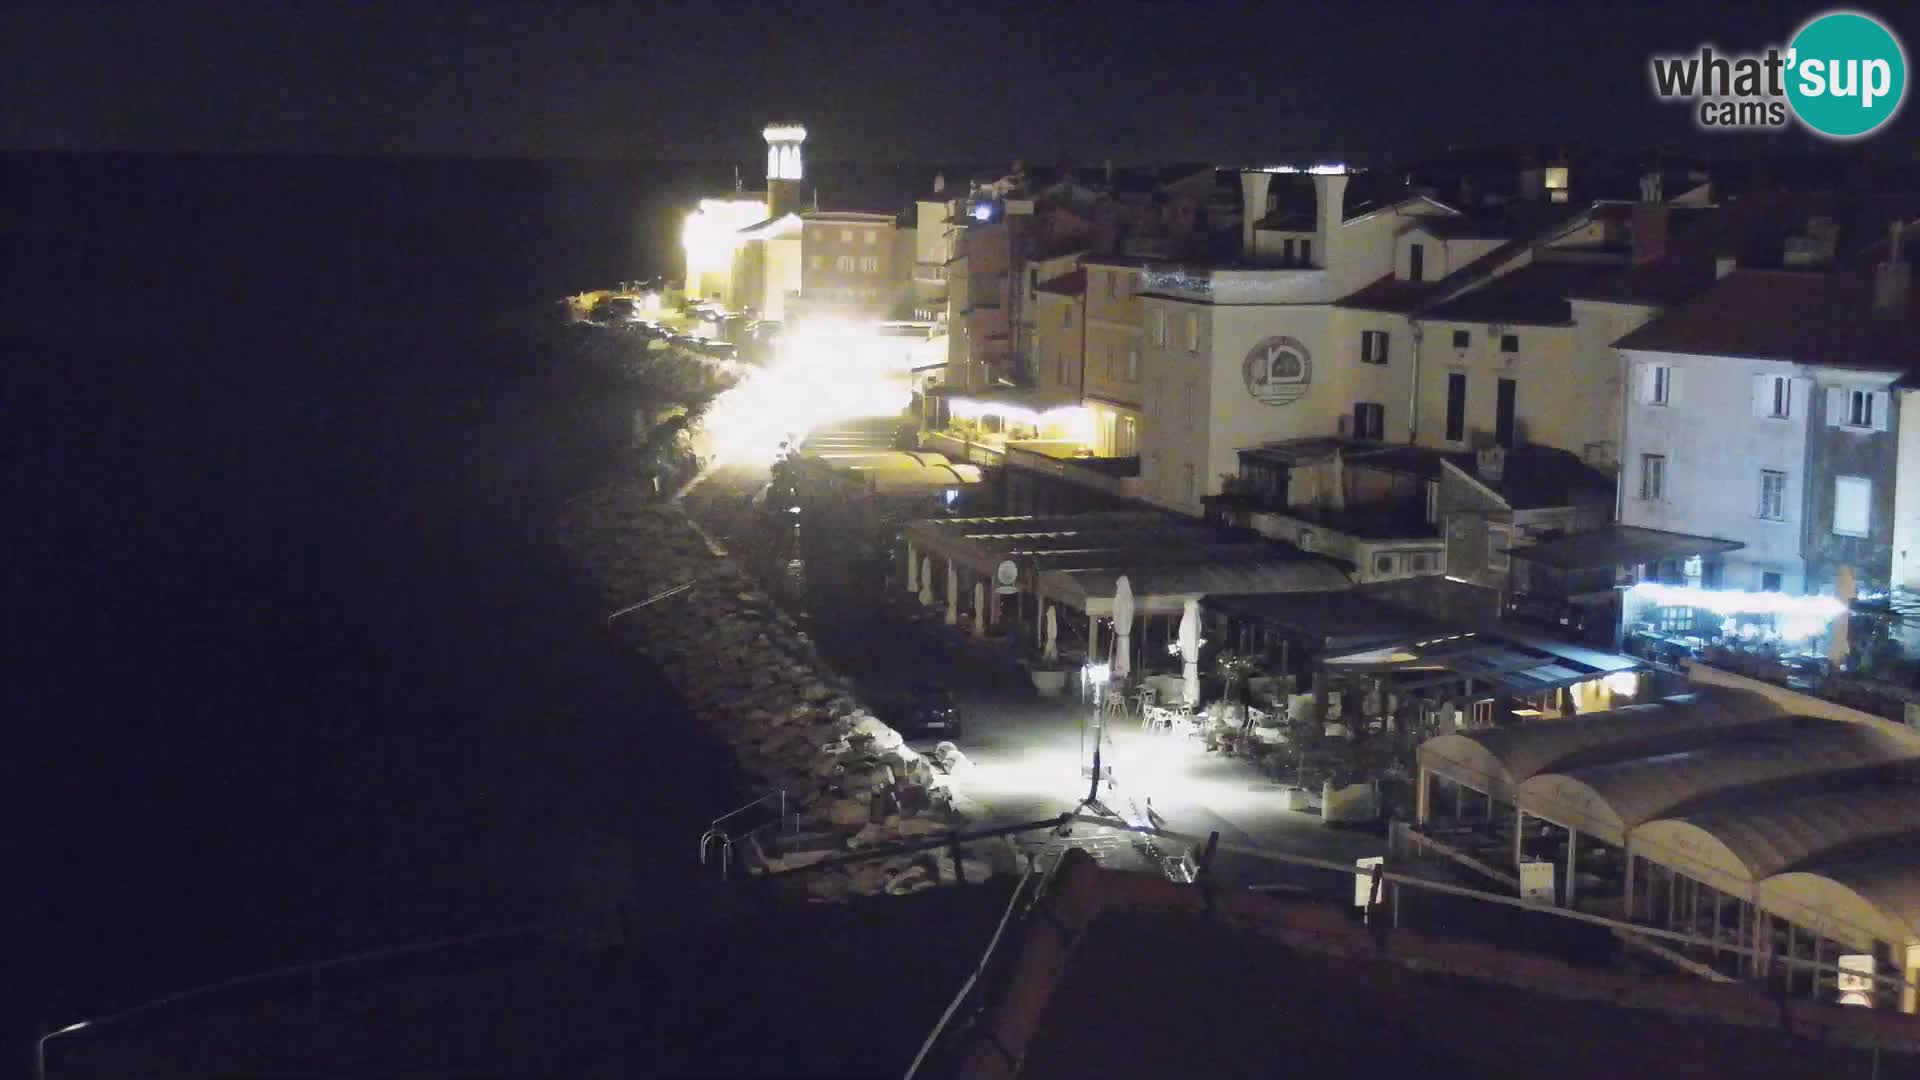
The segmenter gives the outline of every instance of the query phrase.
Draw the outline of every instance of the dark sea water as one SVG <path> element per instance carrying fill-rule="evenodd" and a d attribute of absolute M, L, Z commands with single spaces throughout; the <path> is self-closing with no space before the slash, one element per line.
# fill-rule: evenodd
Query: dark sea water
<path fill-rule="evenodd" d="M 41 1022 L 60 1024 L 203 981 L 377 946 L 485 929 L 562 908 L 583 864 L 632 862 L 642 898 L 668 916 L 701 823 L 722 809 L 721 771 L 691 750 L 678 704 L 639 664 L 608 647 L 598 596 L 551 540 L 563 498 L 604 476 L 637 404 L 609 375 L 569 363 L 538 330 L 564 292 L 665 270 L 673 207 L 718 174 L 648 165 L 0 156 L 0 349 L 4 350 L 6 636 L 1 820 L 7 988 L 0 1043 Z"/>

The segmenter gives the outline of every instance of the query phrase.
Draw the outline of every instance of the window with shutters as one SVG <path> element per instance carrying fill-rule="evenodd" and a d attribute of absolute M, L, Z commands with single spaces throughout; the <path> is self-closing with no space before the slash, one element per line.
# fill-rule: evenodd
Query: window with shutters
<path fill-rule="evenodd" d="M 1641 454 L 1641 466 L 1640 499 L 1648 501 L 1661 501 L 1665 499 L 1665 468 L 1667 461 L 1665 454 Z"/>
<path fill-rule="evenodd" d="M 1152 339 L 1155 346 L 1163 348 L 1167 345 L 1167 325 L 1166 312 L 1164 308 L 1155 308 L 1152 313 L 1151 318 Z"/>
<path fill-rule="evenodd" d="M 1384 408 L 1383 404 L 1360 402 L 1353 407 L 1352 437 L 1360 439 L 1380 440 L 1384 438 Z"/>
<path fill-rule="evenodd" d="M 1826 422 L 1829 426 L 1861 431 L 1887 431 L 1890 425 L 1892 406 L 1890 393 L 1882 391 L 1841 387 L 1827 387 L 1826 392 Z"/>
<path fill-rule="evenodd" d="M 855 269 L 856 261 L 854 256 L 841 255 L 837 257 L 835 261 L 835 269 L 841 272 L 851 272 Z"/>
<path fill-rule="evenodd" d="M 1835 477 L 1833 532 L 1838 535 L 1866 537 L 1869 533 L 1872 481 L 1866 478 L 1849 476 Z"/>
<path fill-rule="evenodd" d="M 1106 378 L 1113 379 L 1116 374 L 1116 360 L 1115 345 L 1107 344 L 1104 351 L 1104 373 Z"/>
<path fill-rule="evenodd" d="M 1462 330 L 1455 330 L 1452 334 L 1452 344 L 1455 349 L 1467 349 L 1470 345 L 1471 339 L 1471 335 L 1470 331 Z"/>
<path fill-rule="evenodd" d="M 1506 550 L 1512 542 L 1510 525 L 1497 524 L 1488 526 L 1487 569 L 1504 571 L 1510 569 L 1511 557 Z"/>
<path fill-rule="evenodd" d="M 1186 317 L 1186 348 L 1191 353 L 1197 353 L 1199 348 L 1200 331 L 1199 326 L 1199 320 L 1197 312 L 1187 312 Z"/>
<path fill-rule="evenodd" d="M 1874 395 L 1871 391 L 1857 390 L 1848 390 L 1847 395 L 1845 417 L 1844 422 L 1846 426 L 1869 429 L 1874 427 Z"/>
<path fill-rule="evenodd" d="M 1675 369 L 1667 365 L 1648 364 L 1643 368 L 1642 399 L 1646 404 L 1664 406 L 1670 405 L 1674 397 Z"/>
<path fill-rule="evenodd" d="M 1501 337 L 1500 349 L 1502 353 L 1509 354 L 1518 353 L 1520 349 L 1518 336 L 1513 334 L 1506 334 Z"/>
<path fill-rule="evenodd" d="M 1792 395 L 1790 378 L 1782 375 L 1755 375 L 1753 402 L 1753 414 L 1758 417 L 1785 419 L 1791 416 Z"/>
<path fill-rule="evenodd" d="M 1445 414 L 1445 438 L 1456 443 L 1465 439 L 1465 419 L 1467 384 L 1467 375 L 1461 372 L 1453 372 L 1448 374 Z"/>
<path fill-rule="evenodd" d="M 872 274 L 879 272 L 879 261 L 877 257 L 869 256 L 864 256 L 860 258 L 860 269 L 863 273 Z"/>
<path fill-rule="evenodd" d="M 1111 271 L 1106 274 L 1107 288 L 1107 295 L 1109 300 L 1114 300 L 1118 298 L 1121 273 L 1117 271 Z"/>
<path fill-rule="evenodd" d="M 1786 474 L 1783 470 L 1761 469 L 1760 474 L 1760 494 L 1758 516 L 1763 519 L 1779 521 L 1784 519 Z"/>
<path fill-rule="evenodd" d="M 1137 347 L 1130 347 L 1126 359 L 1125 379 L 1129 382 L 1136 382 L 1138 378 L 1138 365 L 1139 353 Z"/>
<path fill-rule="evenodd" d="M 1389 340 L 1387 331 L 1366 330 L 1362 332 L 1361 357 L 1363 364 L 1384 365 L 1389 362 L 1388 357 Z"/>
<path fill-rule="evenodd" d="M 1190 382 L 1186 387 L 1185 396 L 1185 408 L 1186 426 L 1188 430 L 1193 430 L 1196 423 L 1196 412 L 1195 407 L 1196 399 L 1195 386 Z"/>
<path fill-rule="evenodd" d="M 1062 322 L 1061 324 L 1063 329 L 1071 329 L 1073 324 L 1073 311 L 1070 305 L 1062 308 Z"/>

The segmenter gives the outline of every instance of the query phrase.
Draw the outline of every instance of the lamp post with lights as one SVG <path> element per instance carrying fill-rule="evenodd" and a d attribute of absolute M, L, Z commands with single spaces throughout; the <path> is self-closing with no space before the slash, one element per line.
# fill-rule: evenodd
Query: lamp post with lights
<path fill-rule="evenodd" d="M 46 1043 L 54 1038 L 75 1033 L 90 1026 L 92 1022 L 83 1020 L 46 1033 L 36 1040 L 34 1050 L 34 1080 L 46 1080 Z"/>
<path fill-rule="evenodd" d="M 1091 781 L 1086 802 L 1097 802 L 1102 774 L 1102 744 L 1104 740 L 1104 696 L 1107 682 L 1111 675 L 1111 667 L 1105 663 L 1089 663 L 1083 666 L 1083 684 L 1092 688 L 1094 743 L 1090 775 Z M 1087 727 L 1083 720 L 1082 731 L 1082 760 L 1086 759 L 1085 744 Z"/>

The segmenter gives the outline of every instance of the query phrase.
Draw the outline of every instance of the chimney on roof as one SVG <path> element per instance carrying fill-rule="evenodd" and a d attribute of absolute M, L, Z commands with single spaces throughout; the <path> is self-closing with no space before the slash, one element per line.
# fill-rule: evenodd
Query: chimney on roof
<path fill-rule="evenodd" d="M 1640 202 L 1632 206 L 1630 224 L 1632 261 L 1637 264 L 1660 258 L 1667 254 L 1670 218 L 1669 208 L 1661 203 Z"/>
<path fill-rule="evenodd" d="M 1242 200 L 1242 236 L 1241 257 L 1251 261 L 1255 253 L 1255 226 L 1266 213 L 1268 193 L 1273 175 L 1256 169 L 1240 172 Z"/>
<path fill-rule="evenodd" d="M 1476 455 L 1476 471 L 1480 479 L 1491 485 L 1499 485 L 1503 480 L 1509 451 L 1504 447 L 1495 446 L 1477 450 Z"/>
<path fill-rule="evenodd" d="M 1721 254 L 1716 257 L 1715 264 L 1715 280 L 1723 279 L 1733 273 L 1738 267 L 1738 259 L 1736 255 L 1730 254 Z"/>
<path fill-rule="evenodd" d="M 1912 290 L 1912 266 L 1902 251 L 1903 224 L 1896 220 L 1891 226 L 1889 258 L 1876 267 L 1874 294 L 1874 309 L 1876 313 L 1903 314 L 1910 305 Z"/>

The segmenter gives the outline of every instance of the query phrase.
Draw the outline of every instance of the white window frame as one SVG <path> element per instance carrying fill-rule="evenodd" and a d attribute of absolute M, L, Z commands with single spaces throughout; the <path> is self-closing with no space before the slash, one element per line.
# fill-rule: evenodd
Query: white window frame
<path fill-rule="evenodd" d="M 1168 342 L 1167 319 L 1167 314 L 1164 307 L 1155 307 L 1151 314 L 1150 321 L 1153 342 L 1157 348 L 1165 348 Z"/>
<path fill-rule="evenodd" d="M 1761 375 L 1756 377 L 1758 390 L 1755 402 L 1755 415 L 1767 419 L 1790 419 L 1792 414 L 1792 381 L 1789 375 Z"/>
<path fill-rule="evenodd" d="M 1670 406 L 1672 402 L 1672 379 L 1673 369 L 1671 365 L 1649 364 L 1646 400 L 1647 404 L 1659 406 Z"/>
<path fill-rule="evenodd" d="M 1842 422 L 1844 426 L 1863 429 L 1872 429 L 1874 425 L 1874 395 L 1872 391 L 1860 389 L 1848 389 L 1846 400 L 1846 413 Z"/>
<path fill-rule="evenodd" d="M 1511 567 L 1511 556 L 1502 550 L 1513 544 L 1512 529 L 1510 525 L 1498 523 L 1489 523 L 1487 531 L 1487 569 L 1499 571 L 1508 571 Z"/>
<path fill-rule="evenodd" d="M 1390 349 L 1390 337 L 1388 332 L 1383 330 L 1362 330 L 1362 363 L 1374 365 L 1385 365 L 1389 363 Z"/>
<path fill-rule="evenodd" d="M 854 241 L 853 230 L 849 228 L 844 228 L 840 230 L 840 241 L 844 244 L 851 245 Z"/>
<path fill-rule="evenodd" d="M 1835 535 L 1858 537 L 1870 536 L 1872 521 L 1872 502 L 1873 484 L 1870 478 L 1856 476 L 1835 476 L 1832 530 Z M 1842 521 L 1844 491 L 1857 492 L 1858 518 L 1858 528 L 1852 528 L 1851 513 L 1848 521 Z"/>
<path fill-rule="evenodd" d="M 1186 349 L 1191 354 L 1197 354 L 1199 350 L 1200 326 L 1198 313 L 1194 311 L 1187 311 L 1185 320 L 1186 334 Z"/>
<path fill-rule="evenodd" d="M 877 257 L 873 256 L 862 256 L 859 261 L 860 271 L 864 273 L 873 274 L 879 272 L 879 261 Z"/>
<path fill-rule="evenodd" d="M 1130 346 L 1127 355 L 1127 360 L 1125 374 L 1125 380 L 1130 383 L 1138 381 L 1139 351 L 1137 347 Z"/>
<path fill-rule="evenodd" d="M 1763 520 L 1774 521 L 1785 521 L 1787 474 L 1784 470 L 1762 468 L 1760 472 L 1760 495 L 1757 517 Z"/>
<path fill-rule="evenodd" d="M 1107 284 L 1107 296 L 1109 300 L 1117 300 L 1119 292 L 1119 281 L 1122 274 L 1118 271 L 1110 271 L 1106 274 Z"/>
<path fill-rule="evenodd" d="M 1667 454 L 1643 453 L 1641 457 L 1641 470 L 1639 490 L 1642 501 L 1665 502 L 1668 494 L 1666 483 L 1668 458 Z"/>
<path fill-rule="evenodd" d="M 849 273 L 854 271 L 856 264 L 855 257 L 850 255 L 841 255 L 836 257 L 835 268 L 838 272 Z"/>
<path fill-rule="evenodd" d="M 865 245 L 870 246 L 874 245 L 877 241 L 877 229 L 867 229 L 862 231 L 862 241 Z"/>

